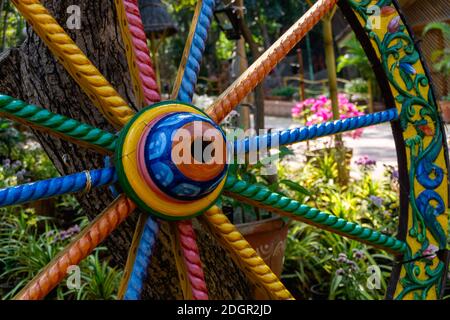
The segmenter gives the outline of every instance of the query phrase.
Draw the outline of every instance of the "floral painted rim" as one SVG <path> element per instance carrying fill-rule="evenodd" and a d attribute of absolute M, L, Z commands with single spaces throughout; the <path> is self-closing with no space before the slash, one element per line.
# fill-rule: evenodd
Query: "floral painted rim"
<path fill-rule="evenodd" d="M 403 256 L 396 257 L 386 297 L 390 299 L 434 299 L 442 296 L 448 265 L 448 252 L 446 245 L 447 233 L 446 229 L 448 218 L 446 214 L 448 206 L 448 153 L 444 130 L 430 80 L 429 74 L 411 31 L 407 26 L 395 0 L 340 0 L 338 4 L 352 28 L 371 62 L 387 106 L 397 106 L 401 120 L 392 122 L 393 135 L 396 145 L 399 169 L 399 177 L 402 188 L 400 192 L 400 214 L 398 238 L 408 243 L 408 253 Z M 378 30 L 372 29 L 373 18 L 370 13 L 379 12 L 381 24 Z M 373 5 L 377 5 L 380 10 L 376 10 Z"/>

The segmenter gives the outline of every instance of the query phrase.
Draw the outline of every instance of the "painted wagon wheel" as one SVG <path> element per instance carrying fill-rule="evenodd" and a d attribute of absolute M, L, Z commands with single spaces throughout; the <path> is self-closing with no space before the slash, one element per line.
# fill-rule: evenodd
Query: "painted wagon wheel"
<path fill-rule="evenodd" d="M 187 143 L 202 143 L 208 135 L 219 153 L 218 142 L 225 144 L 225 136 L 218 125 L 225 117 L 336 4 L 337 0 L 320 0 L 256 61 L 204 113 L 190 105 L 215 4 L 213 0 L 199 0 L 177 78 L 172 99 L 161 103 L 136 0 L 115 0 L 136 94 L 141 104 L 149 106 L 135 114 L 51 16 L 38 0 L 12 0 L 17 8 L 102 113 L 121 132 L 115 135 L 4 95 L 0 95 L 0 112 L 2 116 L 30 125 L 112 157 L 113 166 L 0 190 L 0 206 L 7 206 L 59 195 L 81 191 L 118 182 L 121 194 L 17 295 L 15 299 L 42 299 L 65 277 L 68 267 L 80 262 L 138 207 L 146 212 L 139 219 L 118 297 L 125 299 L 139 299 L 158 229 L 158 219 L 172 220 L 175 256 L 185 299 L 207 299 L 208 295 L 191 220 L 195 216 L 210 230 L 254 284 L 271 299 L 292 299 L 291 295 L 215 204 L 221 193 L 247 203 L 383 249 L 393 254 L 396 260 L 386 298 L 405 299 L 431 299 L 441 297 L 449 260 L 447 251 L 448 161 L 444 130 L 426 70 L 411 34 L 398 10 L 398 5 L 390 0 L 340 0 L 338 4 L 361 42 L 373 66 L 389 108 L 381 112 L 323 124 L 283 131 L 266 136 L 228 142 L 228 152 L 234 149 L 248 151 L 255 142 L 263 141 L 269 146 L 276 140 L 283 145 L 385 122 L 391 122 L 397 149 L 401 188 L 401 215 L 397 239 L 310 207 L 259 186 L 247 183 L 227 174 L 227 163 L 200 161 L 175 163 L 170 154 L 179 144 L 168 144 L 168 137 L 183 130 L 193 133 Z M 202 124 L 202 130 L 195 132 L 193 124 Z"/>

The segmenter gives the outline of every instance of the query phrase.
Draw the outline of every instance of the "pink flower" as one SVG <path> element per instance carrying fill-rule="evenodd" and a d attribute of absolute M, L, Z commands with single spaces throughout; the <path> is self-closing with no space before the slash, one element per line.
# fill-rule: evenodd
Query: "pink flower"
<path fill-rule="evenodd" d="M 301 109 L 297 107 L 293 107 L 291 110 L 291 113 L 294 118 L 297 117 L 299 117 L 301 112 Z"/>
<path fill-rule="evenodd" d="M 332 117 L 332 113 L 325 109 L 323 109 L 319 110 L 316 114 L 318 117 L 322 118 L 322 121 L 327 121 L 331 119 Z"/>
<path fill-rule="evenodd" d="M 312 105 L 315 101 L 315 99 L 313 98 L 309 98 L 303 101 L 304 106 L 305 105 Z"/>
<path fill-rule="evenodd" d="M 426 259 L 430 260 L 434 260 L 432 259 L 436 258 L 436 252 L 439 251 L 439 248 L 436 246 L 432 244 L 431 244 L 423 251 L 423 255 Z"/>
<path fill-rule="evenodd" d="M 321 101 L 317 101 L 313 103 L 310 109 L 311 109 L 312 112 L 316 112 L 323 107 L 323 102 Z"/>
<path fill-rule="evenodd" d="M 357 139 L 361 137 L 363 132 L 363 129 L 361 128 L 357 129 L 349 132 L 347 132 L 343 135 L 353 138 L 351 139 Z"/>
<path fill-rule="evenodd" d="M 291 110 L 293 118 L 298 118 L 302 119 L 306 116 L 306 125 L 310 125 L 319 124 L 333 119 L 333 116 L 331 100 L 324 95 L 322 95 L 315 98 L 309 98 L 301 102 L 298 102 Z M 338 96 L 340 119 L 343 120 L 348 118 L 360 116 L 365 114 L 357 106 L 349 101 L 347 95 L 340 93 Z M 363 129 L 358 129 L 344 134 L 355 139 L 361 137 Z"/>
<path fill-rule="evenodd" d="M 324 103 L 328 102 L 330 100 L 324 95 L 322 95 L 318 97 L 318 100 L 323 102 Z"/>
<path fill-rule="evenodd" d="M 349 102 L 349 101 L 346 95 L 343 94 L 339 94 L 338 96 L 338 100 L 339 104 L 345 104 Z"/>

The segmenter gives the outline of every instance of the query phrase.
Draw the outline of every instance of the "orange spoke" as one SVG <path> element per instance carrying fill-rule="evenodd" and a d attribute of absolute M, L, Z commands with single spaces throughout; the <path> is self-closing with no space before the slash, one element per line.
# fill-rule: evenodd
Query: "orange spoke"
<path fill-rule="evenodd" d="M 17 300 L 38 300 L 42 299 L 54 288 L 58 285 L 66 275 L 68 268 L 73 265 L 77 265 L 86 257 L 133 212 L 135 208 L 135 204 L 125 196 L 121 195 L 79 234 L 77 238 L 73 241 L 58 255 L 23 289 L 19 292 L 15 298 Z"/>
<path fill-rule="evenodd" d="M 319 21 L 328 12 L 333 8 L 338 0 L 319 0 L 282 36 L 259 58 L 222 94 L 219 97 L 215 103 L 207 109 L 207 113 L 216 123 L 220 123 L 251 91 L 255 88 L 294 47 Z"/>

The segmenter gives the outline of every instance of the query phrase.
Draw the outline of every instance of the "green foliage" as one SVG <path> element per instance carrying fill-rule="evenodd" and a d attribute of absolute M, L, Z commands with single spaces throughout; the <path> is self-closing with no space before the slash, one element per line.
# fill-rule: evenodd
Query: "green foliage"
<path fill-rule="evenodd" d="M 0 291 L 0 296 L 4 299 L 10 299 L 22 288 L 67 245 L 80 230 L 87 225 L 87 220 L 83 219 L 76 225 L 66 230 L 58 230 L 49 219 L 34 215 L 33 210 L 22 210 L 19 206 L 12 209 L 0 209 L 0 283 L 4 284 Z M 108 259 L 101 257 L 100 253 L 106 249 L 100 247 L 80 264 L 81 286 L 79 290 L 67 288 L 64 281 L 46 298 L 51 299 L 114 299 L 122 273 L 109 266 Z"/>
<path fill-rule="evenodd" d="M 24 41 L 25 37 L 24 28 L 25 30 L 25 21 L 23 17 L 18 12 L 13 4 L 9 1 L 3 1 L 3 8 L 0 8 L 0 51 L 1 51 L 7 48 L 14 47 L 20 45 Z"/>
<path fill-rule="evenodd" d="M 434 69 L 439 72 L 443 73 L 444 75 L 449 76 L 450 74 L 450 48 L 447 47 L 441 50 L 435 50 L 432 54 L 432 60 L 434 63 Z M 438 30 L 442 32 L 446 43 L 450 42 L 450 24 L 443 22 L 433 22 L 426 25 L 423 32 L 424 35 L 432 30 Z"/>
<path fill-rule="evenodd" d="M 226 38 L 225 34 L 221 32 L 219 35 L 219 38 L 216 45 L 216 55 L 219 60 L 228 60 L 232 58 L 234 50 L 235 50 L 235 42 Z"/>
<path fill-rule="evenodd" d="M 368 92 L 368 83 L 364 79 L 358 78 L 357 79 L 353 79 L 349 82 L 345 84 L 344 92 L 349 95 L 362 94 L 367 94 Z"/>
<path fill-rule="evenodd" d="M 0 122 L 0 187 L 12 186 L 38 180 L 47 179 L 53 177 L 58 176 L 58 173 L 48 157 L 45 153 L 42 148 L 30 133 L 26 131 L 18 130 L 10 121 L 4 120 Z"/>
<path fill-rule="evenodd" d="M 64 195 L 56 199 L 56 212 L 49 212 L 53 217 L 62 214 L 61 220 L 48 217 L 43 217 L 35 214 L 32 203 L 26 206 L 14 206 L 0 209 L 0 285 L 0 298 L 9 300 L 63 249 L 68 243 L 87 223 L 86 218 L 77 218 L 81 212 L 80 206 L 73 195 Z M 2 120 L 0 124 L 0 188 L 12 186 L 29 182 L 59 176 L 57 171 L 39 144 L 29 132 L 25 131 L 23 127 L 13 125 L 10 121 Z M 49 294 L 49 299 L 114 299 L 120 280 L 120 272 L 108 265 L 108 256 L 100 254 L 105 249 L 99 248 L 80 264 L 81 290 L 69 290 L 65 285 L 65 281 Z M 72 225 L 67 230 L 61 230 L 56 227 L 56 223 L 63 225 Z"/>
<path fill-rule="evenodd" d="M 284 86 L 286 87 L 281 87 L 271 90 L 271 94 L 274 96 L 279 96 L 288 98 L 292 98 L 294 95 L 298 93 L 298 88 L 291 86 Z"/>
<path fill-rule="evenodd" d="M 371 65 L 366 55 L 364 50 L 359 42 L 353 33 L 352 36 L 344 43 L 344 47 L 347 52 L 343 55 L 339 56 L 337 60 L 337 71 L 340 72 L 343 68 L 348 67 L 354 67 L 358 70 L 362 77 L 366 80 L 375 80 L 375 76 L 371 67 Z"/>
<path fill-rule="evenodd" d="M 391 271 L 392 259 L 386 252 L 317 228 L 298 222 L 292 222 L 288 235 L 283 276 L 289 288 L 300 298 L 314 298 L 318 290 L 326 299 L 383 299 L 386 290 L 388 279 Z M 337 176 L 335 153 L 325 151 L 322 155 L 310 158 L 301 170 L 290 171 L 285 165 L 281 164 L 279 174 L 283 180 L 290 180 L 308 190 L 308 194 L 299 194 L 293 197 L 303 203 L 346 219 L 388 234 L 395 234 L 397 230 L 399 204 L 397 172 L 393 167 L 386 167 L 384 177 L 377 179 L 372 178 L 375 162 L 364 157 L 356 162 L 359 169 L 359 177 L 353 179 L 346 187 L 335 183 Z M 381 275 L 378 289 L 370 286 L 373 267 L 379 268 Z"/>
<path fill-rule="evenodd" d="M 297 287 L 296 290 L 302 293 L 308 292 L 311 285 L 320 282 L 322 274 L 321 267 L 323 260 L 317 253 L 323 248 L 320 242 L 320 234 L 313 228 L 305 224 L 294 222 L 291 225 L 288 235 L 285 252 L 284 271 L 282 279 L 291 279 Z"/>

